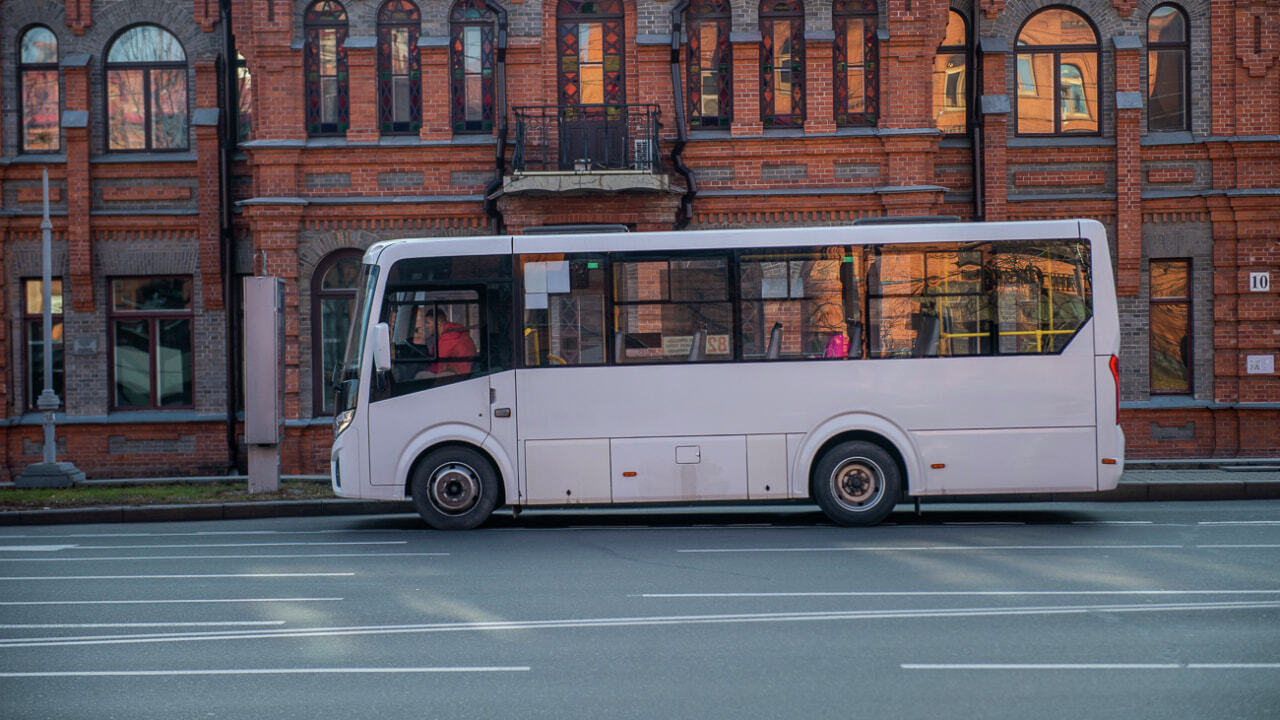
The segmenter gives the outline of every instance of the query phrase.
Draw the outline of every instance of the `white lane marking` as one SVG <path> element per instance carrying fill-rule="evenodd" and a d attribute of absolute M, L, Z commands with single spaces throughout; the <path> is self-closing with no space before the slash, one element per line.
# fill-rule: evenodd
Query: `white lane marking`
<path fill-rule="evenodd" d="M 96 562 L 109 561 L 191 560 L 232 559 L 271 559 L 326 558 L 375 558 L 415 556 L 420 557 L 446 557 L 450 553 L 426 552 L 410 552 L 396 553 L 289 554 L 231 555 L 193 555 L 153 556 L 69 557 L 33 558 L 0 558 L 0 562 L 33 562 L 78 561 Z"/>
<path fill-rule="evenodd" d="M 1008 616 L 1079 615 L 1097 613 L 1138 613 L 1270 609 L 1280 608 L 1280 601 L 1238 601 L 1232 602 L 1050 606 L 1035 607 L 803 612 L 721 614 L 476 622 L 300 628 L 271 631 L 235 631 L 0 639 L 0 648 L 43 647 L 235 640 L 285 639 L 326 637 L 437 633 L 442 632 L 490 632 L 593 628 L 632 627 L 884 619 L 924 619 Z"/>
<path fill-rule="evenodd" d="M 1269 549 L 1280 548 L 1280 544 L 1198 544 L 1196 548 L 1234 549 Z"/>
<path fill-rule="evenodd" d="M 62 545 L 0 545 L 0 551 L 16 551 L 39 552 L 52 552 L 79 547 L 78 545 L 70 544 L 64 544 Z"/>
<path fill-rule="evenodd" d="M 1024 521 L 945 521 L 941 524 L 945 526 L 1020 526 L 1028 524 Z"/>
<path fill-rule="evenodd" d="M 0 577 L 0 581 L 25 581 L 60 580 L 125 580 L 148 579 L 190 579 L 213 578 L 281 578 L 330 577 L 353 577 L 355 572 L 329 572 L 297 573 L 281 572 L 279 573 L 232 573 L 210 574 L 159 574 L 137 575 L 110 575 L 48 576 L 36 576 Z"/>
<path fill-rule="evenodd" d="M 677 549 L 677 553 L 776 553 L 799 552 L 890 552 L 947 551 L 975 552 L 984 551 L 1041 550 L 1124 550 L 1147 549 L 1183 549 L 1183 545 L 1016 545 L 994 546 L 943 545 L 933 546 L 867 546 L 845 547 L 789 547 L 757 548 L 705 548 Z"/>
<path fill-rule="evenodd" d="M 527 672 L 531 670 L 530 666 L 444 666 L 440 667 L 392 667 L 314 668 L 254 668 L 232 669 L 179 670 L 89 671 L 33 672 L 0 673 L 0 678 L 63 678 L 86 677 L 159 677 L 227 675 L 297 675 L 320 674 L 393 674 L 454 673 L 482 673 Z"/>
<path fill-rule="evenodd" d="M 1280 663 L 992 663 L 988 664 L 970 663 L 951 664 L 933 663 L 904 663 L 899 666 L 906 670 L 980 670 L 984 671 L 1059 670 L 1185 670 L 1208 669 L 1280 669 Z"/>
<path fill-rule="evenodd" d="M 136 538 L 159 537 L 199 537 L 281 535 L 318 535 L 341 534 L 412 533 L 422 534 L 420 530 L 398 529 L 356 529 L 287 530 L 252 530 L 173 532 L 95 533 L 41 534 L 19 535 L 0 535 L 0 539 L 94 538 Z"/>
<path fill-rule="evenodd" d="M 208 599 L 172 599 L 150 600 L 95 600 L 73 601 L 8 601 L 0 602 L 0 606 L 34 606 L 57 605 L 140 605 L 163 604 L 216 604 L 239 603 L 279 603 L 283 602 L 294 603 L 340 601 L 345 599 L 340 597 L 295 597 L 291 598 L 230 598 Z"/>
<path fill-rule="evenodd" d="M 1174 670 L 1183 668 L 1182 664 L 1174 663 L 1010 663 L 992 663 L 988 664 L 968 663 L 945 664 L 941 663 L 904 663 L 899 666 L 905 670 L 1000 670 L 1004 671 L 1015 670 Z"/>
<path fill-rule="evenodd" d="M 408 540 L 391 540 L 389 541 L 343 541 L 321 542 L 289 542 L 267 543 L 222 543 L 200 544 L 162 544 L 106 545 L 102 546 L 90 545 L 68 546 L 69 547 L 78 547 L 83 550 L 122 550 L 176 549 L 199 548 L 239 548 L 262 547 L 307 546 L 354 546 L 377 545 L 408 545 Z"/>
<path fill-rule="evenodd" d="M 1252 525 L 1271 526 L 1280 525 L 1280 520 L 1256 520 L 1252 521 L 1201 521 L 1197 523 L 1200 525 L 1212 526 L 1227 525 Z"/>
<path fill-rule="evenodd" d="M 1106 521 L 1081 521 L 1077 520 L 1070 523 L 1074 525 L 1153 525 L 1154 521 L 1118 521 L 1114 520 Z"/>
<path fill-rule="evenodd" d="M 81 623 L 77 624 L 65 623 L 30 624 L 0 624 L 0 629 L 75 629 L 98 628 L 147 628 L 170 627 L 236 627 L 277 626 L 284 625 L 286 621 L 204 621 L 202 622 L 158 622 L 136 623 Z"/>
<path fill-rule="evenodd" d="M 961 596 L 990 597 L 1047 596 L 1143 596 L 1166 595 L 1175 596 L 1198 595 L 1280 595 L 1280 589 L 1236 589 L 1232 590 L 1068 590 L 1046 591 L 827 591 L 793 592 L 649 593 L 627 596 L 651 599 L 749 598 L 832 597 L 950 597 Z"/>

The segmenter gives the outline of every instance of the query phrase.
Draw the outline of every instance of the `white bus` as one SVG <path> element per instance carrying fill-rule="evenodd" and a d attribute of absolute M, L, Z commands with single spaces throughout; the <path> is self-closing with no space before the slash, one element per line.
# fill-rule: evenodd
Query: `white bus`
<path fill-rule="evenodd" d="M 1117 423 L 1119 327 L 1112 269 L 1104 228 L 1092 220 L 1018 223 L 872 225 L 847 227 L 410 239 L 382 242 L 367 250 L 345 362 L 338 370 L 332 485 L 339 496 L 412 501 L 430 527 L 461 530 L 481 524 L 495 508 L 717 501 L 813 501 L 840 525 L 875 524 L 909 497 L 1005 493 L 1096 492 L 1114 488 L 1123 468 L 1124 437 Z"/>

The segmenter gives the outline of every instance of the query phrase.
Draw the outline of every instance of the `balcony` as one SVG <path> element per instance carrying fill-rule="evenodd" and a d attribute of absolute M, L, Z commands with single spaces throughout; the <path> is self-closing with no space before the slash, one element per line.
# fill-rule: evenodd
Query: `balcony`
<path fill-rule="evenodd" d="M 503 194 L 619 192 L 634 191 L 663 192 L 669 190 L 669 180 L 663 168 L 659 142 L 659 107 L 652 104 L 624 105 L 526 106 L 513 108 L 516 124 L 511 174 L 504 178 Z"/>

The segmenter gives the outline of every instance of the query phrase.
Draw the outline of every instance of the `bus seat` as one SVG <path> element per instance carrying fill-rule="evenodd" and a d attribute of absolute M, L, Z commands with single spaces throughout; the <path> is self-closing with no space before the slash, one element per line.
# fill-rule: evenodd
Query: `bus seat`
<path fill-rule="evenodd" d="M 614 335 L 614 346 L 615 364 L 622 364 L 624 360 L 625 337 L 623 333 L 619 332 Z"/>
<path fill-rule="evenodd" d="M 939 317 L 930 315 L 920 315 L 919 328 L 913 350 L 913 357 L 934 357 L 938 355 L 940 332 Z"/>
<path fill-rule="evenodd" d="M 768 343 L 766 351 L 766 360 L 775 360 L 779 358 L 782 335 L 782 323 L 776 321 L 771 329 Z"/>
<path fill-rule="evenodd" d="M 692 342 L 688 357 L 688 362 L 699 362 L 705 360 L 705 340 L 706 334 L 704 330 L 696 330 L 693 335 Z"/>

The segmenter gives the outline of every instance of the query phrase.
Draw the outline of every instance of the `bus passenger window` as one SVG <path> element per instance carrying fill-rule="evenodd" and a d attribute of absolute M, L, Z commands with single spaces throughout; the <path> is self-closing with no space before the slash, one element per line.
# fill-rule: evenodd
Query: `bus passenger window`
<path fill-rule="evenodd" d="M 682 254 L 668 256 L 655 253 L 633 258 L 615 261 L 613 265 L 614 302 L 615 361 L 619 363 L 724 361 L 732 359 L 732 309 L 728 292 L 728 262 L 725 256 Z"/>
<path fill-rule="evenodd" d="M 605 362 L 604 324 L 605 318 L 604 286 L 606 262 L 603 257 L 587 257 L 556 255 L 527 255 L 520 259 L 524 291 L 523 304 L 523 339 L 525 367 L 538 367 L 568 365 L 599 365 Z"/>
<path fill-rule="evenodd" d="M 820 249 L 801 249 L 746 251 L 739 256 L 739 289 L 743 360 L 820 359 L 858 357 L 860 353 L 860 316 L 857 304 L 847 304 L 846 298 L 856 298 L 858 273 L 852 258 L 843 246 Z M 851 341 L 851 329 L 859 336 L 857 345 Z"/>
<path fill-rule="evenodd" d="M 481 307 L 476 290 L 425 290 L 418 287 L 388 287 L 385 292 L 381 320 L 389 325 L 391 337 L 391 397 L 485 374 Z"/>

